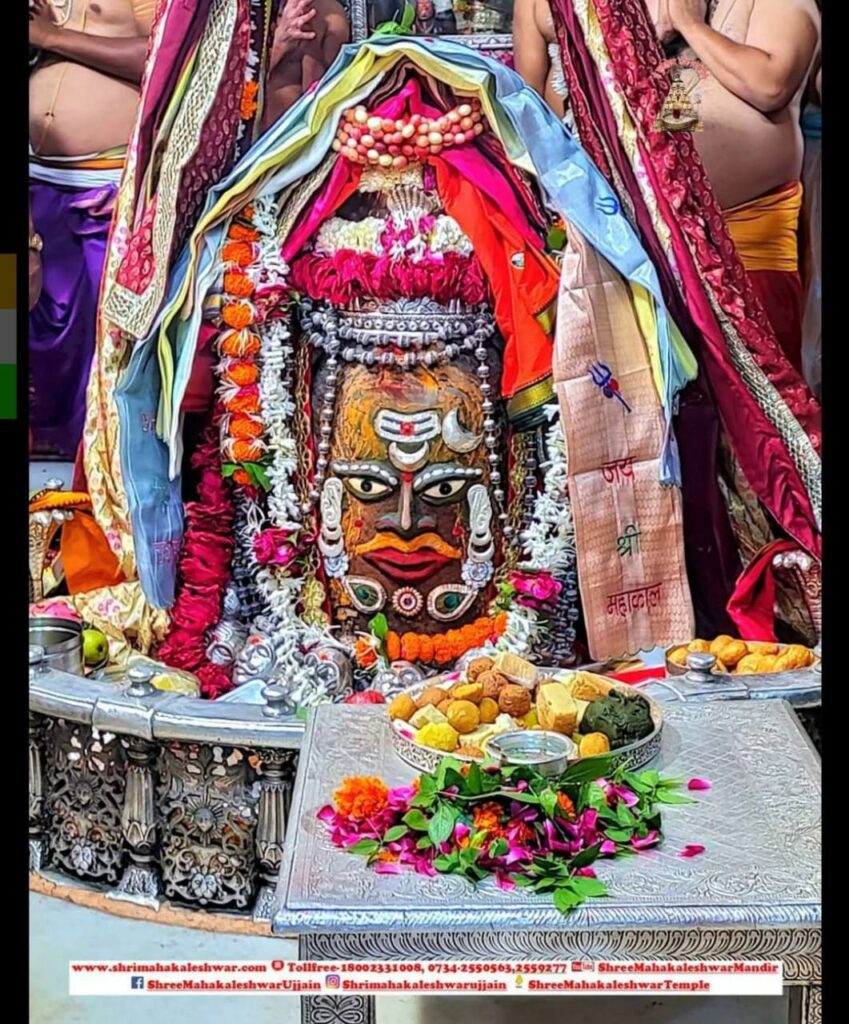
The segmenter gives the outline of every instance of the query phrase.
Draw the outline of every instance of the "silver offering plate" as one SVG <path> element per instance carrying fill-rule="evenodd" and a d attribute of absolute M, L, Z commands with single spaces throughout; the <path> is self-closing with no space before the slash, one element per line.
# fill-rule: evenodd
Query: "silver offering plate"
<path fill-rule="evenodd" d="M 815 660 L 809 665 L 802 668 L 785 670 L 780 672 L 760 673 L 755 674 L 730 672 L 725 674 L 715 669 L 716 658 L 710 654 L 711 664 L 704 653 L 699 655 L 700 662 L 694 666 L 690 664 L 682 666 L 671 661 L 671 656 L 676 652 L 686 648 L 688 644 L 678 644 L 665 650 L 665 665 L 668 676 L 681 676 L 691 674 L 693 667 L 704 673 L 708 673 L 716 678 L 716 684 L 732 684 L 736 681 L 743 684 L 750 684 L 757 682 L 760 686 L 767 687 L 772 683 L 786 686 L 788 677 L 800 673 L 809 673 L 813 670 L 821 671 L 821 661 L 816 651 L 813 650 Z M 790 645 L 776 644 L 780 653 Z"/>
<path fill-rule="evenodd" d="M 663 723 L 663 715 L 659 704 L 643 693 L 606 677 L 602 677 L 615 689 L 642 700 L 648 704 L 654 727 L 651 733 L 637 742 L 620 747 L 611 752 L 614 758 L 614 766 L 627 762 L 631 769 L 636 770 L 648 764 L 660 752 Z M 449 753 L 420 745 L 404 733 L 416 731 L 404 721 L 387 721 L 390 730 L 393 746 L 397 754 L 407 763 L 423 772 L 434 772 L 444 756 L 450 756 L 461 762 L 482 763 L 486 760 L 500 760 L 496 757 L 485 758 Z M 444 686 L 447 690 L 461 677 L 458 671 L 444 676 L 432 677 L 403 691 L 415 701 L 428 686 Z M 556 679 L 568 674 L 558 669 L 547 673 L 540 669 L 540 678 Z M 520 730 L 517 725 L 517 730 L 529 736 L 545 736 L 550 734 L 543 730 L 534 729 Z M 568 764 L 580 759 L 574 753 L 566 758 Z M 509 733 L 503 732 L 495 735 L 494 739 L 503 739 Z"/>

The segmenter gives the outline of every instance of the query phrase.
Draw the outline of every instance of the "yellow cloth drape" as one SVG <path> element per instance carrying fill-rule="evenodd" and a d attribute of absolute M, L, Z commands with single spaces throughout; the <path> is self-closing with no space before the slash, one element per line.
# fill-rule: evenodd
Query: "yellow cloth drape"
<path fill-rule="evenodd" d="M 798 272 L 798 227 L 803 195 L 802 182 L 794 182 L 764 196 L 722 212 L 725 222 L 746 270 L 751 271 L 777 271 Z"/>

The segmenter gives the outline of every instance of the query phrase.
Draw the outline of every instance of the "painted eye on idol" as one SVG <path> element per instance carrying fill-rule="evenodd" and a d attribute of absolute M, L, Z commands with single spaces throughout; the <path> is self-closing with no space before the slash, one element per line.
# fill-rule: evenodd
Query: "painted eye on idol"
<path fill-rule="evenodd" d="M 452 583 L 437 587 L 429 594 L 427 604 L 430 615 L 440 621 L 450 621 L 457 618 L 466 612 L 477 596 L 477 592 L 474 588 L 461 584 Z"/>
<path fill-rule="evenodd" d="M 449 501 L 458 498 L 467 488 L 469 481 L 466 479 L 444 479 L 426 488 L 421 491 L 421 495 L 424 499 L 436 504 Z"/>
<path fill-rule="evenodd" d="M 376 500 L 388 494 L 392 488 L 384 482 L 372 477 L 360 476 L 358 477 L 347 477 L 344 482 L 348 490 L 359 499 L 366 502 Z"/>

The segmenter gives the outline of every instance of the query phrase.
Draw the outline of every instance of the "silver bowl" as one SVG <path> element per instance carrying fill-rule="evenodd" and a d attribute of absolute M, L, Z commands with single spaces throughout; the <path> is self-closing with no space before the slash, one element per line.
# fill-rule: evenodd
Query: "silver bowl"
<path fill-rule="evenodd" d="M 51 669 L 84 676 L 84 663 L 82 637 L 82 625 L 74 620 L 58 617 L 40 616 L 29 618 L 29 645 L 42 647 L 44 651 L 43 664 Z"/>
<path fill-rule="evenodd" d="M 565 771 L 570 760 L 574 760 L 578 752 L 577 746 L 569 737 L 553 732 L 541 730 L 517 730 L 496 735 L 485 743 L 485 752 L 501 765 L 527 765 L 532 767 L 542 775 L 551 778 L 557 777 Z"/>

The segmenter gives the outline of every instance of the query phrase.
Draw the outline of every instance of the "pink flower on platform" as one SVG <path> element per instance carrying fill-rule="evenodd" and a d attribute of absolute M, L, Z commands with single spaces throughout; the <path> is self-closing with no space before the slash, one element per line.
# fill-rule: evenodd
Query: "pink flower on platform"
<path fill-rule="evenodd" d="M 700 778 L 693 778 L 688 781 L 687 787 L 689 790 L 694 791 L 708 790 L 711 788 L 711 784 L 708 780 Z"/>

